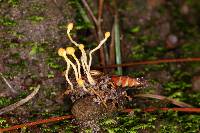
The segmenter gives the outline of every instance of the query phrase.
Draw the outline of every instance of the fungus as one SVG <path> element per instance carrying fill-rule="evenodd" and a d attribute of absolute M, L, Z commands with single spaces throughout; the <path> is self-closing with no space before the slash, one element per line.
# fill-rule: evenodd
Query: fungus
<path fill-rule="evenodd" d="M 65 76 L 66 80 L 69 84 L 70 85 L 72 90 L 73 90 L 73 85 L 69 79 L 68 74 L 70 68 L 70 64 L 67 59 L 67 68 L 65 72 Z M 58 50 L 59 57 L 60 56 L 64 57 L 66 54 L 66 53 L 65 49 L 61 48 Z"/>
<path fill-rule="evenodd" d="M 97 47 L 93 49 L 89 52 L 89 61 L 88 63 L 86 52 L 84 49 L 84 45 L 83 44 L 79 44 L 73 40 L 70 34 L 70 32 L 73 28 L 73 23 L 69 23 L 67 26 L 67 35 L 70 40 L 74 45 L 78 47 L 82 54 L 81 59 L 80 57 L 81 64 L 80 63 L 76 56 L 75 55 L 75 49 L 72 47 L 68 47 L 65 49 L 61 48 L 58 50 L 58 54 L 64 58 L 67 63 L 67 69 L 65 73 L 65 76 L 67 81 L 70 85 L 73 90 L 73 85 L 69 79 L 68 77 L 68 73 L 71 65 L 75 73 L 76 80 L 79 86 L 83 88 L 84 91 L 88 91 L 85 87 L 84 83 L 86 82 L 83 79 L 82 81 L 81 72 L 81 65 L 82 65 L 85 74 L 86 74 L 88 81 L 91 85 L 95 85 L 95 81 L 92 77 L 90 71 L 91 71 L 90 69 L 92 61 L 92 56 L 93 52 L 94 52 L 100 48 L 106 41 L 110 35 L 110 32 L 106 32 L 105 34 L 105 38 L 101 41 Z M 69 60 L 66 54 L 71 55 L 74 59 L 75 60 L 78 67 L 78 70 L 76 66 L 76 65 L 72 63 L 73 62 Z"/>
<path fill-rule="evenodd" d="M 75 53 L 75 49 L 72 47 L 67 47 L 66 50 L 66 54 L 71 55 L 75 60 L 78 66 L 78 70 L 79 78 L 81 78 L 80 64 L 77 58 L 74 53 Z"/>
<path fill-rule="evenodd" d="M 89 54 L 89 59 L 90 57 L 89 64 L 89 69 L 90 69 L 92 61 L 92 53 L 99 49 L 100 49 L 101 46 L 105 43 L 108 38 L 109 36 L 110 38 L 110 32 L 106 32 L 105 34 L 105 38 L 101 41 L 100 42 L 98 46 L 90 51 Z"/>
<path fill-rule="evenodd" d="M 68 74 L 70 67 L 70 63 L 69 65 L 68 63 L 67 68 L 65 72 L 65 76 L 66 80 L 69 84 L 70 85 L 72 90 L 74 90 L 73 87 L 73 85 L 69 79 Z"/>
<path fill-rule="evenodd" d="M 66 55 L 66 53 L 67 53 L 65 49 L 61 48 L 58 50 L 59 57 L 60 56 L 62 56 L 65 60 L 67 63 L 67 65 L 71 65 L 75 73 L 75 77 L 78 84 L 80 83 L 78 82 L 80 79 L 78 75 L 77 69 L 75 65 L 70 61 Z M 69 81 L 68 83 L 70 84 Z"/>
<path fill-rule="evenodd" d="M 89 91 L 85 88 L 84 81 L 85 80 L 79 79 L 78 79 L 77 82 L 79 86 L 83 88 L 84 91 Z"/>
<path fill-rule="evenodd" d="M 70 32 L 73 28 L 73 23 L 69 23 L 67 27 L 67 33 L 68 37 L 73 44 L 78 47 L 79 45 L 79 44 L 75 42 L 72 38 L 70 34 Z"/>
<path fill-rule="evenodd" d="M 86 53 L 84 49 L 84 45 L 82 43 L 81 45 L 80 43 L 79 48 L 82 54 L 81 60 L 82 66 L 84 70 L 85 74 L 86 73 L 88 80 L 89 83 L 93 85 L 95 85 L 95 82 L 92 77 L 89 71 L 90 71 L 89 67 L 87 63 L 87 57 Z"/>

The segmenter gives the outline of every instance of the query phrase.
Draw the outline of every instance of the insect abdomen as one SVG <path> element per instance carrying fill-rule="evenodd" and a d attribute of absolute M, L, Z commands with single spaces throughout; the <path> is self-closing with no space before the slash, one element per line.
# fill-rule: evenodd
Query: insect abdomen
<path fill-rule="evenodd" d="M 112 76 L 111 78 L 114 84 L 114 85 L 118 86 L 127 87 L 136 87 L 144 85 L 143 84 L 140 80 L 139 78 L 133 78 L 126 76 Z"/>

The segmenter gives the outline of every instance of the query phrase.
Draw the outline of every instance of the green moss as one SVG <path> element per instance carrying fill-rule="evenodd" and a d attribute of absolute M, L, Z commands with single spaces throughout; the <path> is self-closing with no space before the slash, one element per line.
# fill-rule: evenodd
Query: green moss
<path fill-rule="evenodd" d="M 34 23 L 37 23 L 43 21 L 45 18 L 42 16 L 31 16 L 27 18 L 29 19 L 27 20 L 29 20 Z"/>
<path fill-rule="evenodd" d="M 47 77 L 49 78 L 53 78 L 54 77 L 54 73 L 52 71 L 48 73 Z"/>
<path fill-rule="evenodd" d="M 9 105 L 11 103 L 11 99 L 10 98 L 6 98 L 2 97 L 0 99 L 0 107 L 3 107 Z"/>
<path fill-rule="evenodd" d="M 200 40 L 193 40 L 195 41 L 191 40 L 193 41 L 186 43 L 183 45 L 182 45 L 180 49 L 183 54 L 182 53 L 182 57 L 198 57 L 198 56 L 200 53 L 199 48 L 200 50 L 200 46 L 199 43 L 200 45 Z"/>
<path fill-rule="evenodd" d="M 37 12 L 38 13 L 39 12 L 40 13 L 45 11 L 45 5 L 37 3 L 37 2 L 33 3 L 32 3 L 30 7 L 31 7 L 31 11 L 33 12 Z"/>
<path fill-rule="evenodd" d="M 51 57 L 53 58 L 49 57 L 46 62 L 49 67 L 55 69 L 59 69 L 60 70 L 62 66 L 59 65 L 55 59 L 56 57 L 55 58 Z"/>
<path fill-rule="evenodd" d="M 24 38 L 24 34 L 20 33 L 16 31 L 8 31 L 8 35 L 9 34 L 18 39 L 20 39 Z"/>
<path fill-rule="evenodd" d="M 13 20 L 9 19 L 11 18 L 5 17 L 0 17 L 0 25 L 7 26 L 16 26 L 18 24 Z"/>
<path fill-rule="evenodd" d="M 17 6 L 19 4 L 20 0 L 7 0 L 8 4 L 10 4 L 12 6 Z"/>
<path fill-rule="evenodd" d="M 13 63 L 7 64 L 5 65 L 9 67 L 14 71 L 20 73 L 21 72 L 26 68 L 28 67 L 28 64 L 26 60 L 20 60 L 16 63 Z"/>
<path fill-rule="evenodd" d="M 6 119 L 1 117 L 0 118 L 0 128 L 5 128 L 10 126 L 8 125 Z"/>
<path fill-rule="evenodd" d="M 187 83 L 182 81 L 177 81 L 175 82 L 169 82 L 165 84 L 164 85 L 165 90 L 168 91 L 180 90 L 184 90 L 188 88 L 191 88 L 192 84 L 191 86 L 191 83 Z"/>
<path fill-rule="evenodd" d="M 30 42 L 28 42 L 24 44 L 24 46 L 31 47 L 31 49 L 29 53 L 30 56 L 32 56 L 43 53 L 48 50 L 48 44 L 46 43 Z"/>
<path fill-rule="evenodd" d="M 172 111 L 165 111 L 167 112 L 160 111 L 156 113 L 143 113 L 135 111 L 134 114 L 128 116 L 126 115 L 120 115 L 114 120 L 110 120 L 107 124 L 107 119 L 101 123 L 103 129 L 108 132 L 113 133 L 117 132 L 118 133 L 136 133 L 144 131 L 152 132 L 167 133 L 173 133 L 190 132 L 194 132 L 194 133 L 199 131 L 200 116 L 198 115 L 189 115 L 191 114 L 180 115 L 176 112 Z"/>

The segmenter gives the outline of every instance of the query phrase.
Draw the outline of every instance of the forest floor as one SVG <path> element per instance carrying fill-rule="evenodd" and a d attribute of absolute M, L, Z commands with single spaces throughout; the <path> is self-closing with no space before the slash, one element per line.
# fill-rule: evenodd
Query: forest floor
<path fill-rule="evenodd" d="M 77 41 L 85 44 L 86 49 L 91 49 L 96 45 L 97 41 L 94 35 L 94 26 L 86 20 L 88 19 L 83 12 L 84 8 L 79 0 L 75 1 L 71 0 L 67 1 L 63 0 L 56 1 L 52 0 L 47 1 L 35 0 L 0 0 L 0 71 L 2 74 L 0 78 L 0 109 L 18 101 L 29 95 L 37 85 L 41 85 L 39 91 L 30 101 L 10 112 L 0 115 L 0 128 L 4 128 L 32 121 L 70 114 L 72 103 L 66 98 L 60 98 L 67 87 L 66 81 L 62 73 L 66 68 L 66 64 L 57 54 L 58 48 L 62 47 L 71 46 L 70 42 L 66 36 L 66 24 L 73 21 L 76 27 L 72 34 Z M 119 4 L 118 7 L 121 41 L 122 63 L 126 63 L 149 60 L 180 58 L 189 58 L 200 57 L 200 26 L 199 22 L 200 18 L 200 4 L 199 0 L 183 0 L 170 2 L 165 0 L 142 0 L 128 1 Z M 172 111 L 157 111 L 149 113 L 144 113 L 141 109 L 152 107 L 177 107 L 165 100 L 141 98 L 134 98 L 133 102 L 127 103 L 127 108 L 134 108 L 136 111 L 129 113 L 117 113 L 112 117 L 104 119 L 99 123 L 105 132 L 115 133 L 116 132 L 131 132 L 152 133 L 156 132 L 163 133 L 200 132 L 200 114 L 196 113 L 184 113 Z M 185 62 L 183 63 L 163 63 L 157 64 L 137 65 L 130 67 L 123 67 L 123 74 L 132 77 L 143 77 L 150 85 L 129 93 L 155 94 L 161 95 L 187 103 L 195 107 L 200 108 L 200 62 Z M 11 131 L 11 132 L 78 132 L 79 128 L 75 120 L 64 120 L 62 121 L 34 126 Z M 103 31 L 111 31 L 113 22 L 112 13 L 112 2 L 105 2 L 102 27 Z M 117 74 L 117 70 L 115 68 L 104 71 L 111 76 Z M 99 67 L 98 57 L 95 57 L 93 67 Z M 88 0 L 93 9 L 97 6 L 95 2 Z M 13 89 L 10 89 L 2 77 L 6 79 Z M 89 130 L 84 132 L 91 132 Z"/>

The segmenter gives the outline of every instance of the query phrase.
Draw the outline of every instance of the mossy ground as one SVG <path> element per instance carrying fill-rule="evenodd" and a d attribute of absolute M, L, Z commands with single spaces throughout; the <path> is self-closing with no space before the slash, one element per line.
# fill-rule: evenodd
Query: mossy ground
<path fill-rule="evenodd" d="M 77 27 L 73 35 L 75 39 L 86 44 L 86 48 L 92 48 L 96 42 L 93 32 L 94 28 L 80 6 L 79 0 L 66 2 L 62 0 L 56 3 L 52 2 L 48 3 L 43 1 L 35 0 L 30 1 L 24 0 L 0 0 L 0 7 L 2 10 L 0 18 L 1 31 L 0 36 L 0 70 L 5 77 L 18 92 L 18 95 L 14 95 L 9 92 L 8 88 L 2 80 L 0 82 L 0 107 L 4 107 L 23 98 L 31 92 L 33 87 L 40 83 L 42 86 L 37 96 L 26 104 L 11 112 L 0 117 L 0 127 L 3 128 L 29 121 L 34 121 L 38 119 L 64 115 L 70 112 L 70 105 L 59 101 L 58 97 L 64 92 L 66 86 L 64 78 L 61 73 L 65 68 L 65 64 L 57 54 L 57 49 L 70 44 L 66 37 L 66 23 L 74 21 Z M 127 1 L 119 5 L 120 23 L 121 35 L 123 35 L 122 44 L 123 62 L 132 62 L 142 60 L 154 60 L 164 58 L 173 58 L 198 57 L 200 54 L 200 28 L 198 24 L 200 18 L 198 14 L 200 10 L 200 4 L 199 0 L 194 0 L 166 2 L 155 7 L 151 10 L 147 8 L 147 3 L 142 0 L 133 2 Z M 130 103 L 127 107 L 138 108 L 138 111 L 128 114 L 118 113 L 115 118 L 109 118 L 101 121 L 100 124 L 105 131 L 111 133 L 123 133 L 148 132 L 177 133 L 182 132 L 195 133 L 200 131 L 200 115 L 196 114 L 175 112 L 170 111 L 164 112 L 160 111 L 151 113 L 144 113 L 140 111 L 141 108 L 150 107 L 174 107 L 172 104 L 161 101 L 150 99 L 135 99 L 136 103 Z M 192 85 L 192 78 L 195 76 L 200 76 L 200 63 L 196 62 L 190 62 L 188 63 L 172 63 L 153 65 L 145 65 L 128 68 L 123 68 L 123 74 L 126 75 L 140 77 L 142 76 L 151 83 L 150 87 L 142 89 L 141 93 L 155 93 L 176 99 L 190 104 L 196 107 L 200 107 L 200 90 L 194 91 Z M 15 132 L 74 132 L 79 129 L 75 122 L 70 120 L 66 120 L 59 122 L 39 125 L 35 127 L 19 129 Z M 106 12 L 104 17 L 103 29 L 110 30 L 113 25 L 108 23 L 112 21 L 112 17 L 108 17 Z M 167 38 L 172 35 L 178 38 L 178 43 L 168 43 Z M 96 6 L 92 1 L 88 1 L 94 9 Z M 188 12 L 185 8 L 189 8 Z"/>

